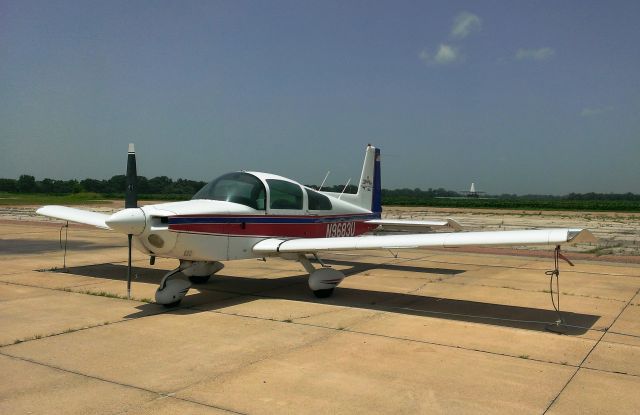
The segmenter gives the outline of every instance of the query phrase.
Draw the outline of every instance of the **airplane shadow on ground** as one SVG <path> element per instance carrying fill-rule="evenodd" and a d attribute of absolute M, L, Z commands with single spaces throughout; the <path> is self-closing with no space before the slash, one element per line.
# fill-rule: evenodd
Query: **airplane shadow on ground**
<path fill-rule="evenodd" d="M 61 246 L 59 239 L 43 240 L 7 239 L 0 239 L 0 251 L 4 254 L 37 254 L 51 252 L 58 252 L 62 255 L 64 245 Z M 81 240 L 67 240 L 67 249 L 69 252 L 74 251 L 83 251 L 107 248 L 126 247 L 126 238 L 124 243 L 116 244 L 107 244 L 95 243 L 91 241 Z"/>
<path fill-rule="evenodd" d="M 188 296 L 175 310 L 197 312 L 210 311 L 263 299 L 282 299 L 412 315 L 539 331 L 545 331 L 548 324 L 557 321 L 558 315 L 549 304 L 549 309 L 541 309 L 412 294 L 377 291 L 358 288 L 338 287 L 332 297 L 327 299 L 316 299 L 307 286 L 307 274 L 294 275 L 278 278 L 244 277 L 225 275 L 224 269 L 207 283 L 192 286 L 197 292 Z M 336 265 L 351 266 L 343 271 L 348 277 L 354 278 L 360 273 L 375 269 L 414 272 L 445 277 L 431 282 L 439 283 L 466 270 L 427 268 L 398 264 L 374 264 L 343 261 L 324 261 Z M 68 268 L 68 273 L 78 275 L 115 280 L 121 280 L 125 284 L 127 266 L 118 264 L 99 264 Z M 562 311 L 563 322 L 571 327 L 563 326 L 567 335 L 578 335 L 586 333 L 601 316 Z M 167 270 L 133 267 L 136 282 L 158 284 Z M 155 304 L 145 304 L 138 307 L 140 311 L 126 317 L 132 318 L 148 314 L 149 308 L 159 307 Z M 228 298 L 211 297 L 216 293 L 228 294 Z M 265 264 L 265 272 L 274 272 Z"/>

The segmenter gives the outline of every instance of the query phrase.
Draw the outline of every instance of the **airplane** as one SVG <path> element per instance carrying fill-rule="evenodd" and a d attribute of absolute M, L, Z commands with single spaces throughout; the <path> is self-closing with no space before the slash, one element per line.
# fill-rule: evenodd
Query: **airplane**
<path fill-rule="evenodd" d="M 462 194 L 469 198 L 479 198 L 480 196 L 481 195 L 487 193 L 483 191 L 476 191 L 475 187 L 475 183 L 472 182 L 469 190 L 467 191 L 460 191 Z"/>
<path fill-rule="evenodd" d="M 38 209 L 37 213 L 48 217 L 90 225 L 128 235 L 128 251 L 127 293 L 130 299 L 131 287 L 131 254 L 132 246 L 150 257 L 150 265 L 154 265 L 156 257 L 179 259 L 179 265 L 163 277 L 155 295 L 156 303 L 171 307 L 178 305 L 193 284 L 205 283 L 224 267 L 223 261 L 257 258 L 278 257 L 299 262 L 309 274 L 308 286 L 317 298 L 328 298 L 345 277 L 344 273 L 329 267 L 314 268 L 309 255 L 323 264 L 318 254 L 331 251 L 475 246 L 556 245 L 556 270 L 560 245 L 566 243 L 595 242 L 595 237 L 586 229 L 548 229 L 505 231 L 420 233 L 380 235 L 370 233 L 380 227 L 414 229 L 451 228 L 458 232 L 461 226 L 453 220 L 425 221 L 382 219 L 380 149 L 367 145 L 357 194 L 317 191 L 282 176 L 254 171 L 239 171 L 225 174 L 208 183 L 188 201 L 155 204 L 138 207 L 136 184 L 137 176 L 134 144 L 129 144 L 126 179 L 125 208 L 110 215 L 70 207 L 49 205 Z M 175 278 L 180 272 L 189 279 Z"/>

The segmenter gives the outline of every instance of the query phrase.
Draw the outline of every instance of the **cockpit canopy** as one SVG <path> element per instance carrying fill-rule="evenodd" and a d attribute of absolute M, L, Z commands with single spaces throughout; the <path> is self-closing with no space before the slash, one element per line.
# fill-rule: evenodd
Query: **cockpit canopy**
<path fill-rule="evenodd" d="M 224 201 L 241 204 L 259 210 L 265 210 L 266 202 L 266 192 L 264 184 L 256 177 L 250 174 L 243 172 L 236 172 L 226 174 L 212 181 L 206 185 L 194 195 L 192 199 L 204 199 Z"/>
<path fill-rule="evenodd" d="M 203 199 L 224 201 L 241 204 L 257 210 L 265 210 L 267 206 L 272 210 L 303 210 L 305 206 L 305 192 L 306 194 L 307 210 L 332 210 L 332 205 L 330 199 L 321 193 L 305 188 L 294 182 L 282 179 L 275 176 L 255 173 L 259 175 L 264 175 L 263 180 L 255 175 L 247 172 L 236 172 L 226 174 L 214 180 L 206 185 L 194 195 L 192 199 Z"/>

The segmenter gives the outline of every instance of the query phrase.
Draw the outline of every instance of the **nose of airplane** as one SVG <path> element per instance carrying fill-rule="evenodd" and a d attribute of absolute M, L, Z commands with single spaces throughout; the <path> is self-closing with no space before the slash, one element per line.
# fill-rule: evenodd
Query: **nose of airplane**
<path fill-rule="evenodd" d="M 138 208 L 128 208 L 119 211 L 113 214 L 107 219 L 105 221 L 106 225 L 114 231 L 130 235 L 140 235 L 144 230 L 146 226 L 146 217 L 142 209 Z"/>

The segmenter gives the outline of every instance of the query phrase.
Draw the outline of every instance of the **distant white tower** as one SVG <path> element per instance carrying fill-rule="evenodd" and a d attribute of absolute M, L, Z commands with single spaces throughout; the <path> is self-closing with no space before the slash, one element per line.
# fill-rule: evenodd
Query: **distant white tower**
<path fill-rule="evenodd" d="M 475 187 L 475 183 L 471 183 L 471 184 L 470 188 L 469 193 L 473 194 L 476 193 Z"/>

